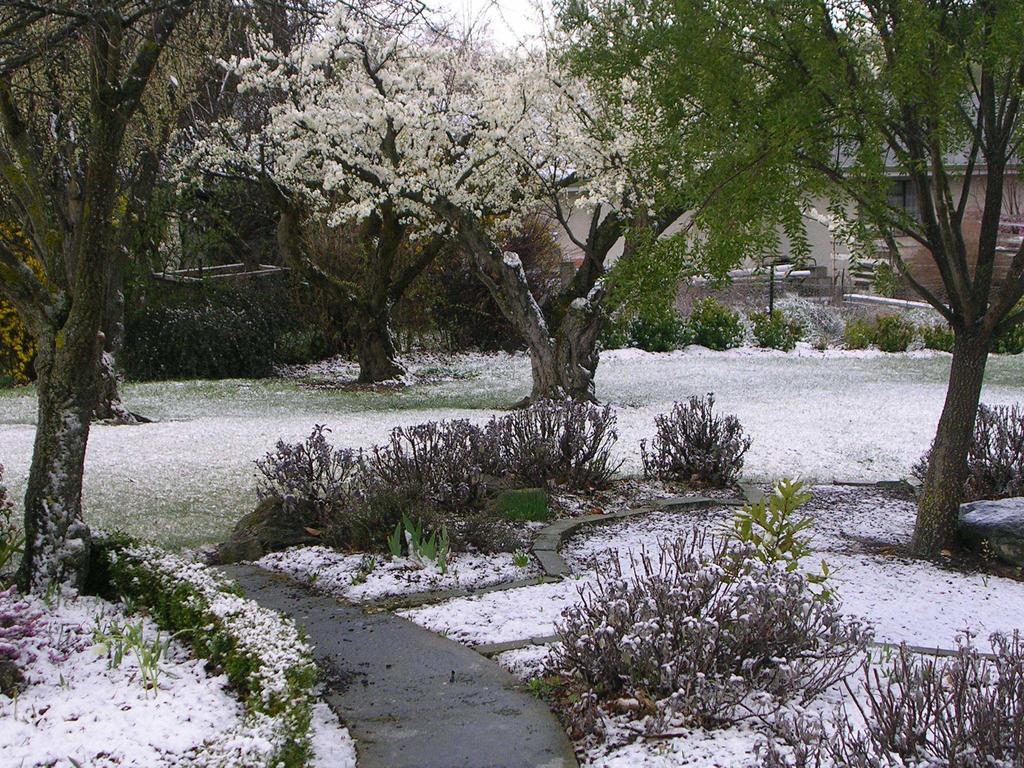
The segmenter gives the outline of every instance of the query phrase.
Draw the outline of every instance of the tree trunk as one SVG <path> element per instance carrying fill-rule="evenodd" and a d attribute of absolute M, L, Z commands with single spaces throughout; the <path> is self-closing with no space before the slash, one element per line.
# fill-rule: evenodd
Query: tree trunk
<path fill-rule="evenodd" d="M 928 468 L 920 497 L 912 548 L 916 556 L 935 557 L 943 550 L 956 548 L 959 507 L 967 474 L 967 456 L 972 441 L 990 343 L 989 336 L 978 332 L 970 333 L 957 330 L 946 399 L 932 447 Z"/>
<path fill-rule="evenodd" d="M 84 581 L 89 561 L 90 533 L 82 517 L 81 494 L 85 454 L 91 418 L 97 395 L 96 382 L 101 343 L 94 329 L 99 323 L 97 306 L 93 312 L 82 312 L 59 331 L 38 339 L 37 365 L 37 388 L 38 410 L 36 435 L 25 500 L 25 549 L 19 572 L 19 584 L 27 591 L 44 591 L 52 583 L 68 583 L 80 589 Z"/>
<path fill-rule="evenodd" d="M 531 360 L 532 382 L 531 394 L 518 405 L 524 405 L 542 399 L 563 399 L 594 400 L 594 375 L 597 364 L 596 344 L 600 329 L 599 302 L 603 292 L 599 283 L 587 297 L 574 300 L 553 332 L 531 291 L 520 258 L 514 253 L 501 251 L 472 223 L 462 222 L 460 232 L 463 242 L 473 256 L 480 276 L 504 314 L 512 323 L 527 346 Z"/>
<path fill-rule="evenodd" d="M 604 287 L 599 281 L 586 297 L 576 299 L 572 302 L 556 331 L 555 348 L 561 386 L 566 396 L 575 400 L 596 402 L 595 387 L 595 376 L 599 358 L 597 346 L 601 328 L 601 319 L 600 305 L 604 295 Z"/>
<path fill-rule="evenodd" d="M 123 348 L 125 329 L 124 321 L 125 309 L 123 289 L 125 255 L 119 254 L 112 266 L 106 290 L 103 318 L 103 346 L 99 364 L 98 396 L 93 415 L 94 420 L 121 425 L 133 425 L 150 422 L 146 418 L 133 413 L 124 406 L 121 400 L 118 361 Z"/>
<path fill-rule="evenodd" d="M 351 323 L 351 337 L 355 340 L 359 372 L 358 383 L 376 383 L 402 379 L 406 373 L 404 367 L 400 364 L 390 323 L 390 307 L 380 310 L 367 310 L 357 307 L 353 307 L 355 315 Z"/>

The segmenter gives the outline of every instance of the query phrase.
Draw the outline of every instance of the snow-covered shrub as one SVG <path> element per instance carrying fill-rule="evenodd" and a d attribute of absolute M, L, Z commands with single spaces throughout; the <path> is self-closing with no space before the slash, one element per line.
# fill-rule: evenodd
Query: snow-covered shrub
<path fill-rule="evenodd" d="M 374 447 L 360 457 L 361 493 L 373 493 L 378 486 L 415 489 L 424 500 L 444 510 L 455 512 L 479 507 L 486 489 L 483 476 L 484 454 L 484 437 L 481 429 L 465 420 L 450 420 L 392 429 L 387 445 Z"/>
<path fill-rule="evenodd" d="M 691 396 L 685 403 L 675 403 L 671 412 L 656 417 L 656 434 L 650 445 L 649 453 L 646 439 L 641 441 L 641 451 L 645 477 L 664 479 L 672 479 L 718 487 L 726 487 L 734 482 L 742 468 L 744 455 L 751 445 L 751 439 L 743 435 L 743 429 L 734 415 L 719 416 L 714 413 L 714 395 L 709 393 L 706 397 Z"/>
<path fill-rule="evenodd" d="M 913 341 L 915 334 L 915 328 L 913 324 L 899 315 L 885 315 L 877 318 L 874 335 L 874 341 L 881 350 L 888 353 L 905 352 Z"/>
<path fill-rule="evenodd" d="M 1024 409 L 1020 405 L 1006 406 L 989 406 L 981 404 L 975 422 L 974 434 L 968 453 L 968 475 L 965 483 L 963 500 L 996 499 L 1024 496 Z M 925 479 L 931 452 L 930 448 L 912 469 L 912 474 L 921 481 Z"/>
<path fill-rule="evenodd" d="M 804 575 L 767 565 L 756 557 L 752 547 L 727 538 L 715 539 L 698 532 L 662 544 L 656 558 L 645 553 L 632 563 L 632 573 L 623 573 L 618 557 L 598 567 L 596 581 L 580 590 L 581 600 L 564 611 L 558 629 L 562 642 L 553 653 L 551 671 L 577 681 L 598 700 L 629 698 L 653 703 L 646 707 L 656 729 L 678 720 L 714 725 L 744 717 L 746 713 L 792 700 L 807 701 L 849 674 L 851 661 L 864 650 L 872 634 L 859 620 L 843 618 L 834 602 L 816 599 Z"/>
<path fill-rule="evenodd" d="M 926 349 L 952 352 L 954 341 L 955 340 L 954 333 L 948 324 L 935 324 L 925 323 L 920 326 L 919 330 L 924 345 Z"/>
<path fill-rule="evenodd" d="M 0 694 L 11 695 L 16 691 L 21 681 L 20 669 L 35 661 L 35 655 L 27 646 L 26 641 L 42 633 L 42 613 L 28 601 L 19 597 L 16 587 L 12 586 L 5 590 L 0 590 Z"/>
<path fill-rule="evenodd" d="M 801 327 L 808 338 L 817 340 L 825 345 L 839 343 L 843 338 L 845 323 L 842 310 L 835 305 L 796 296 L 785 296 L 776 301 L 776 308 L 794 323 Z"/>
<path fill-rule="evenodd" d="M 855 713 L 846 705 L 829 721 L 804 714 L 787 714 L 777 718 L 771 738 L 760 749 L 761 764 L 767 768 L 815 768 L 822 765 L 866 768 L 906 766 L 972 768 L 1016 768 L 1024 755 L 1024 649 L 1018 632 L 1009 637 L 995 633 L 990 639 L 992 658 L 985 658 L 969 640 L 959 639 L 957 652 L 951 657 L 923 656 L 902 645 L 890 664 L 864 665 L 865 704 Z"/>
<path fill-rule="evenodd" d="M 201 564 L 187 561 L 154 547 L 132 545 L 110 539 L 96 543 L 99 565 L 109 579 L 109 586 L 118 596 L 131 598 L 138 606 L 148 609 L 157 623 L 169 631 L 179 632 L 199 656 L 222 668 L 247 708 L 247 725 L 256 728 L 270 740 L 271 754 L 265 765 L 289 768 L 306 765 L 309 755 L 309 731 L 316 671 L 309 647 L 292 621 L 241 596 L 239 589 L 221 574 Z"/>
<path fill-rule="evenodd" d="M 757 346 L 785 351 L 791 351 L 802 336 L 802 328 L 796 323 L 787 319 L 778 309 L 771 312 L 752 313 L 749 317 L 753 327 L 753 333 Z"/>
<path fill-rule="evenodd" d="M 485 428 L 490 472 L 496 475 L 510 477 L 528 485 L 541 486 L 552 483 L 574 490 L 590 489 L 606 485 L 621 463 L 613 460 L 611 450 L 618 437 L 615 427 L 616 417 L 610 406 L 599 407 L 589 403 L 544 400 L 501 417 L 492 418 Z"/>
<path fill-rule="evenodd" d="M 22 551 L 23 537 L 13 518 L 14 512 L 13 502 L 9 497 L 7 489 L 3 482 L 4 467 L 0 463 L 0 574 L 2 574 L 14 556 Z"/>
<path fill-rule="evenodd" d="M 257 494 L 261 500 L 271 496 L 280 498 L 288 511 L 305 512 L 312 511 L 315 517 L 322 520 L 334 509 L 346 501 L 350 493 L 350 482 L 358 462 L 352 451 L 332 448 L 324 434 L 330 431 L 322 425 L 315 425 L 310 435 L 302 443 L 288 443 L 279 439 L 274 450 L 255 462 L 258 473 Z"/>
<path fill-rule="evenodd" d="M 687 324 L 693 343 L 715 350 L 721 351 L 741 346 L 744 339 L 744 330 L 740 315 L 713 298 L 709 297 L 696 302 L 688 319 Z"/>

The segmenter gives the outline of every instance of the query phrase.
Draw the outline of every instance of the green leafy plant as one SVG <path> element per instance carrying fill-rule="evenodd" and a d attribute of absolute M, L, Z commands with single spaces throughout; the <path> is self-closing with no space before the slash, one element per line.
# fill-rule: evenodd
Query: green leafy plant
<path fill-rule="evenodd" d="M 411 519 L 407 514 L 403 513 L 401 521 L 396 525 L 396 529 L 387 539 L 388 548 L 393 557 L 401 557 L 403 553 L 402 545 L 405 544 L 405 551 L 410 560 L 422 566 L 431 563 L 436 565 L 443 574 L 447 573 L 447 565 L 451 552 L 450 538 L 446 526 L 442 524 L 439 531 L 434 531 L 428 535 L 424 534 L 422 522 Z"/>
<path fill-rule="evenodd" d="M 715 350 L 722 351 L 742 345 L 744 333 L 739 314 L 733 311 L 713 298 L 709 297 L 696 302 L 688 320 L 688 325 L 694 343 Z"/>
<path fill-rule="evenodd" d="M 1014 355 L 1024 353 L 1024 324 L 1019 323 L 1013 328 L 997 337 L 993 342 L 992 351 L 998 354 L 1009 354 Z"/>
<path fill-rule="evenodd" d="M 882 351 L 890 353 L 905 352 L 913 340 L 915 332 L 914 325 L 902 317 L 895 315 L 880 316 L 876 321 L 875 342 Z"/>
<path fill-rule="evenodd" d="M 376 568 L 376 560 L 374 556 L 369 554 L 364 554 L 360 560 L 359 566 L 356 572 L 351 576 L 351 584 L 358 585 L 365 583 L 368 577 Z"/>
<path fill-rule="evenodd" d="M 513 553 L 513 562 L 516 567 L 521 568 L 527 568 L 530 562 L 530 557 L 528 553 L 522 550 L 518 550 Z"/>
<path fill-rule="evenodd" d="M 110 622 L 104 626 L 98 623 L 93 633 L 93 641 L 99 653 L 107 658 L 109 669 L 120 667 L 126 655 L 133 654 L 139 667 L 141 680 L 144 689 L 153 691 L 155 696 L 159 689 L 159 681 L 162 670 L 159 662 L 166 657 L 171 642 L 175 637 L 193 631 L 189 629 L 184 629 L 166 637 L 160 631 L 152 640 L 146 640 L 144 632 L 144 623 L 141 619 L 135 622 L 123 623 L 116 620 Z"/>
<path fill-rule="evenodd" d="M 810 537 L 807 533 L 814 523 L 810 517 L 799 517 L 796 511 L 813 497 L 801 480 L 783 479 L 774 485 L 771 493 L 757 502 L 745 505 L 733 518 L 728 533 L 743 543 L 751 545 L 756 557 L 765 565 L 781 567 L 788 572 L 797 572 L 801 560 L 811 555 Z M 830 573 L 827 563 L 821 562 L 821 573 L 807 576 L 809 583 L 823 589 L 820 594 L 827 598 L 830 592 L 823 587 Z"/>
<path fill-rule="evenodd" d="M 802 336 L 802 328 L 799 324 L 788 321 L 779 309 L 771 312 L 753 313 L 749 316 L 752 323 L 755 340 L 759 347 L 791 351 Z"/>
<path fill-rule="evenodd" d="M 946 324 L 925 324 L 920 327 L 920 332 L 925 348 L 933 350 L 948 352 L 952 351 L 955 338 L 954 333 L 950 327 Z"/>
<path fill-rule="evenodd" d="M 846 348 L 852 350 L 860 350 L 865 349 L 875 342 L 876 338 L 876 326 L 869 321 L 861 319 L 851 319 L 846 325 L 844 332 L 844 343 Z"/>
<path fill-rule="evenodd" d="M 895 297 L 901 293 L 903 288 L 901 277 L 891 265 L 883 262 L 875 267 L 873 277 L 873 289 L 876 294 L 883 297 L 891 298 Z"/>

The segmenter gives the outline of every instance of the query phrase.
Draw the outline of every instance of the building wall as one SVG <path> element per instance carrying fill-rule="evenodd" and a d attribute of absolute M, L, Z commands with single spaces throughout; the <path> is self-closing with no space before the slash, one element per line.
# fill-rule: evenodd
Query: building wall
<path fill-rule="evenodd" d="M 833 232 L 822 215 L 828 210 L 828 201 L 823 198 L 811 200 L 811 208 L 804 217 L 805 233 L 810 247 L 809 266 L 824 267 L 827 274 L 839 290 L 848 290 L 853 286 L 850 274 L 851 247 Z M 938 273 L 928 253 L 905 238 L 901 241 L 905 259 L 915 276 L 931 288 L 939 285 Z M 972 232 L 976 259 L 977 235 L 977 223 L 984 200 L 984 176 L 974 178 L 968 211 L 966 228 L 969 239 Z M 1024 187 L 1014 175 L 1005 182 L 1004 211 L 1008 217 L 1024 215 Z M 584 240 L 591 218 L 591 209 L 571 205 L 571 196 L 567 202 L 571 208 L 569 226 L 578 240 Z M 556 236 L 566 260 L 579 264 L 583 254 L 565 231 L 559 226 Z M 685 214 L 666 231 L 666 236 L 674 234 L 688 223 L 690 214 Z M 780 227 L 780 244 L 783 260 L 787 260 L 792 248 Z M 609 255 L 608 266 L 612 265 L 621 255 L 624 243 L 620 239 Z M 997 274 L 1005 274 L 1009 258 L 1002 253 L 998 260 Z M 954 183 L 952 190 L 955 201 L 959 199 L 962 184 Z M 740 264 L 741 269 L 754 268 L 755 263 Z M 1012 238 L 1007 238 L 1007 244 L 1012 243 Z"/>

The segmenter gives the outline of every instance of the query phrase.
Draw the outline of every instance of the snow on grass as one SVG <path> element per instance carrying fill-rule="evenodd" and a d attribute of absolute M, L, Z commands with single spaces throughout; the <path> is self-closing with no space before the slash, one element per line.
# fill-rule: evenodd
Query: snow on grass
<path fill-rule="evenodd" d="M 549 644 L 547 645 L 532 645 L 504 652 L 495 656 L 494 660 L 518 678 L 525 681 L 538 677 L 542 675 L 548 659 L 558 644 Z"/>
<path fill-rule="evenodd" d="M 562 581 L 450 600 L 440 604 L 398 612 L 404 616 L 426 628 L 468 645 L 482 645 L 551 635 L 563 610 L 578 600 L 577 589 L 585 584 L 586 579 L 568 578 Z"/>
<path fill-rule="evenodd" d="M 372 555 L 345 554 L 323 547 L 313 546 L 296 548 L 267 555 L 255 564 L 269 570 L 288 574 L 326 593 L 356 602 L 372 601 L 386 597 L 441 590 L 478 588 L 539 575 L 539 569 L 533 561 L 524 567 L 516 565 L 512 554 L 504 553 L 485 555 L 469 553 L 453 553 L 446 574 L 436 567 L 420 567 L 407 558 L 395 559 Z"/>
<path fill-rule="evenodd" d="M 530 384 L 529 361 L 521 355 L 462 355 L 422 368 L 416 384 L 406 388 L 346 389 L 303 388 L 291 380 L 158 382 L 125 386 L 125 399 L 132 410 L 157 419 L 157 423 L 130 427 L 92 426 L 85 479 L 86 518 L 92 526 L 122 530 L 175 548 L 222 540 L 236 520 L 254 507 L 253 461 L 272 448 L 277 439 L 301 440 L 317 422 L 328 425 L 338 446 L 360 447 L 383 441 L 392 427 L 445 418 L 468 418 L 480 422 L 526 395 Z M 718 353 L 694 347 L 663 355 L 623 349 L 603 353 L 597 376 L 597 396 L 615 406 L 620 437 L 615 452 L 624 459 L 623 473 L 640 472 L 639 440 L 653 434 L 655 416 L 690 395 L 715 391 L 719 408 L 737 415 L 753 440 L 744 473 L 763 480 L 799 473 L 813 480 L 854 479 L 873 481 L 903 477 L 930 443 L 945 394 L 950 357 L 941 353 L 817 352 L 803 346 L 791 354 L 749 348 Z M 31 388 L 0 391 L 0 455 L 14 498 L 23 496 L 34 436 L 35 404 Z M 1021 400 L 1024 356 L 994 356 L 988 364 L 983 400 L 997 405 Z"/>
<path fill-rule="evenodd" d="M 26 598 L 42 613 L 43 632 L 25 641 L 25 649 L 36 659 L 23 670 L 29 684 L 16 699 L 0 695 L 0 740 L 3 765 L 69 765 L 73 759 L 83 766 L 170 766 L 191 752 L 204 750 L 204 742 L 213 741 L 225 731 L 237 729 L 236 739 L 244 732 L 242 706 L 228 691 L 226 677 L 207 675 L 203 661 L 191 657 L 184 645 L 172 640 L 161 669 L 157 691 L 143 688 L 138 660 L 130 651 L 119 666 L 111 668 L 94 644 L 93 631 L 98 627 L 142 621 L 145 639 L 152 642 L 158 635 L 158 628 L 148 619 L 125 615 L 122 607 L 91 597 L 62 598 L 51 607 L 35 597 Z M 261 749 L 258 740 L 246 746 L 250 751 Z"/>
<path fill-rule="evenodd" d="M 933 563 L 882 553 L 882 544 L 897 546 L 908 542 L 914 521 L 913 503 L 888 492 L 871 489 L 816 487 L 815 498 L 804 510 L 815 519 L 812 544 L 816 553 L 805 562 L 807 569 L 816 570 L 821 558 L 832 568 L 832 580 L 846 613 L 867 618 L 875 627 L 877 641 L 953 649 L 957 636 L 967 629 L 984 639 L 994 631 L 1024 631 L 1024 583 L 1012 579 L 955 571 Z M 587 527 L 567 541 L 562 551 L 577 577 L 560 582 L 453 600 L 409 611 L 404 614 L 421 625 L 471 645 L 495 643 L 554 634 L 561 611 L 579 599 L 578 589 L 592 579 L 594 558 L 617 556 L 628 574 L 631 557 L 639 557 L 642 552 L 656 553 L 659 543 L 692 531 L 694 526 L 714 532 L 730 521 L 732 510 L 712 509 L 683 512 L 655 512 L 604 525 Z M 865 550 L 859 539 L 871 539 L 873 546 Z"/>
<path fill-rule="evenodd" d="M 313 706 L 311 725 L 311 744 L 314 755 L 311 768 L 356 768 L 356 755 L 355 744 L 346 728 L 340 725 L 337 717 L 326 703 L 319 702 Z"/>

